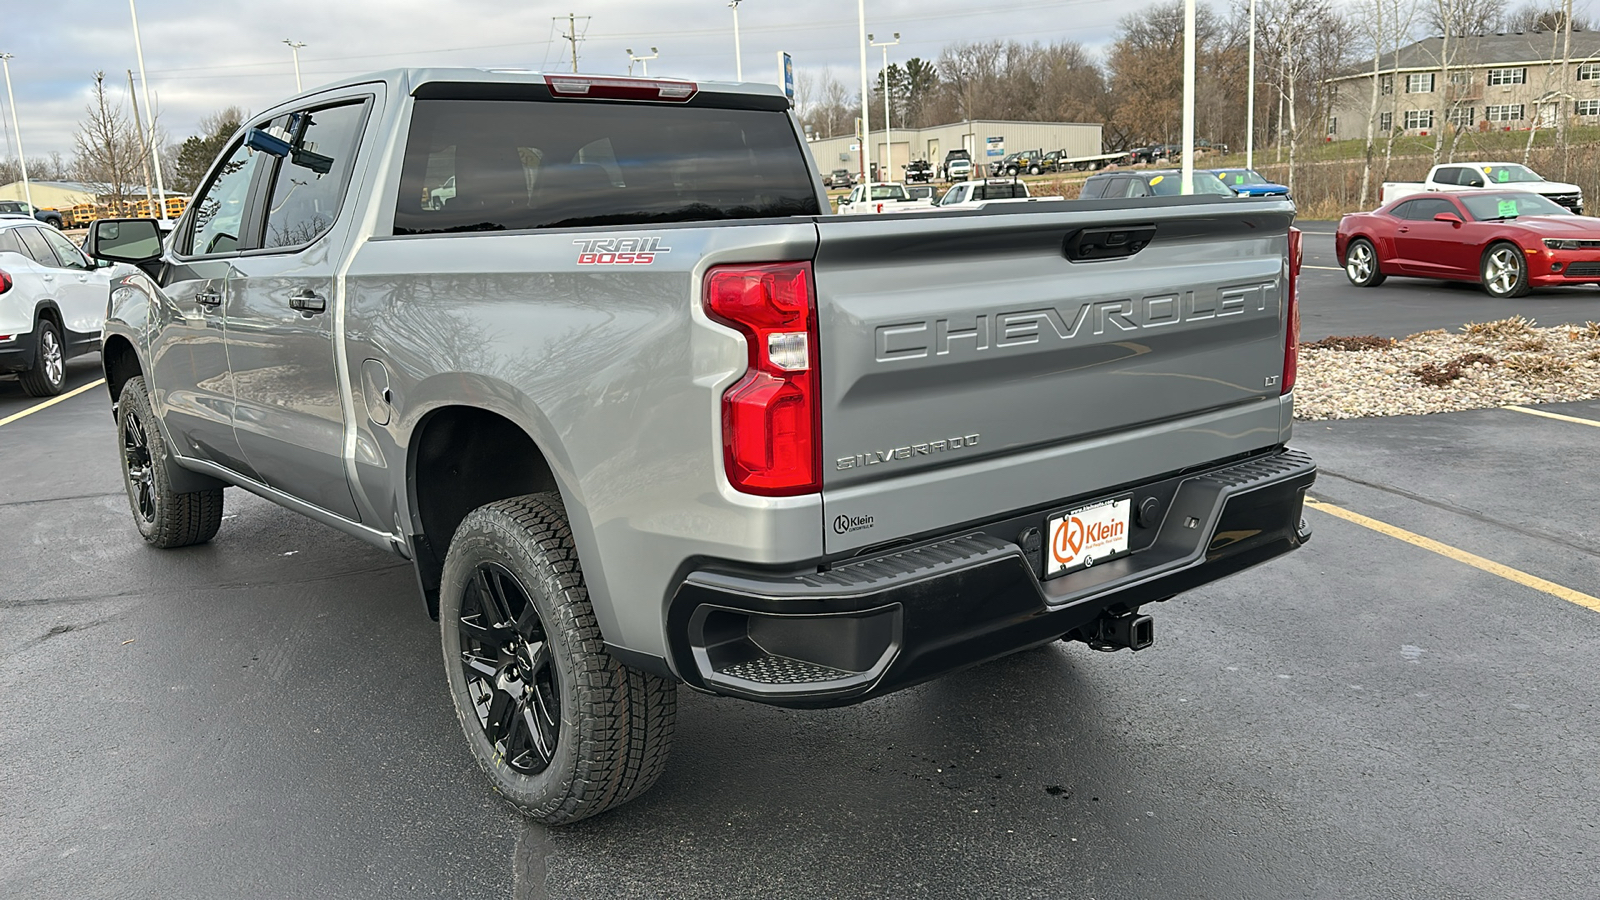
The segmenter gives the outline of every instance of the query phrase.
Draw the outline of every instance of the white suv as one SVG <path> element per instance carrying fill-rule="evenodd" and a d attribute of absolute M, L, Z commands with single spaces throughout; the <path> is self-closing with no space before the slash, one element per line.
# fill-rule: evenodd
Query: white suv
<path fill-rule="evenodd" d="M 18 216 L 0 216 L 0 373 L 16 373 L 24 389 L 32 396 L 58 395 L 65 386 L 64 362 L 70 357 L 98 350 L 109 296 L 109 278 L 106 270 L 87 258 L 70 240 L 50 226 Z"/>

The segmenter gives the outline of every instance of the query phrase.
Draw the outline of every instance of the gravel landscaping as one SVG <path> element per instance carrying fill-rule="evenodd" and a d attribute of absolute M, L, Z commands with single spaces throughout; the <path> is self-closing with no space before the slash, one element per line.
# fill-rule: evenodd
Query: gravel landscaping
<path fill-rule="evenodd" d="M 1600 323 L 1539 327 L 1531 320 L 1517 317 L 1493 322 L 1465 324 L 1456 334 L 1437 329 L 1397 339 L 1368 336 L 1335 337 L 1301 344 L 1295 406 L 1296 419 L 1313 420 L 1424 414 L 1503 406 L 1584 400 L 1600 396 Z"/>

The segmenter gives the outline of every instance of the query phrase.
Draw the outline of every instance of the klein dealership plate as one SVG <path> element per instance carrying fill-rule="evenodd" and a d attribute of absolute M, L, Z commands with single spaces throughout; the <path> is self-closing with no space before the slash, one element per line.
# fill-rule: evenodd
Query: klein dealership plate
<path fill-rule="evenodd" d="M 1046 534 L 1048 538 L 1045 557 L 1045 578 L 1054 577 L 1128 554 L 1131 496 L 1101 501 L 1051 516 L 1047 520 Z"/>

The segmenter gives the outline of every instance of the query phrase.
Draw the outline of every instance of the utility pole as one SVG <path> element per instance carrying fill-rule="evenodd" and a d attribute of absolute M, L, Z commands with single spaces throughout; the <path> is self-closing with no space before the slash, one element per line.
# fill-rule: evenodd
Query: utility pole
<path fill-rule="evenodd" d="M 888 75 L 887 48 L 896 45 L 900 42 L 900 35 L 897 31 L 892 42 L 874 42 L 872 33 L 867 36 L 870 46 L 883 48 L 883 81 L 886 146 L 885 158 L 883 164 L 885 170 L 890 170 L 892 165 L 892 138 Z"/>
<path fill-rule="evenodd" d="M 1255 106 L 1255 60 L 1256 38 L 1256 0 L 1249 0 L 1249 16 L 1247 106 L 1246 169 L 1253 170 L 1254 116 Z"/>
<path fill-rule="evenodd" d="M 863 180 L 870 186 L 872 178 L 870 140 L 870 95 L 868 91 L 867 54 L 868 41 L 865 21 L 864 0 L 858 0 L 859 47 L 862 135 L 860 146 L 860 156 L 862 163 Z M 870 187 L 867 198 L 870 199 Z"/>
<path fill-rule="evenodd" d="M 1569 177 L 1569 155 L 1567 141 L 1568 110 L 1566 106 L 1569 94 L 1573 5 L 1572 0 L 1565 0 L 1563 20 L 1564 41 L 1561 90 L 1561 95 L 1558 99 L 1558 140 L 1562 162 L 1562 176 L 1564 180 Z"/>
<path fill-rule="evenodd" d="M 738 7 L 741 0 L 730 0 L 728 6 L 733 10 L 733 21 L 736 64 L 736 80 L 742 83 L 742 59 L 738 19 Z"/>
<path fill-rule="evenodd" d="M 1196 0 L 1185 0 L 1184 11 L 1185 15 L 1184 34 L 1183 75 L 1182 156 L 1180 194 L 1187 195 L 1193 193 L 1195 109 L 1196 27 Z"/>
<path fill-rule="evenodd" d="M 628 55 L 630 60 L 629 69 L 629 74 L 632 75 L 632 67 L 634 62 L 638 62 L 642 65 L 644 77 L 648 77 L 648 61 L 657 59 L 659 55 L 657 47 L 650 47 L 652 55 L 648 56 L 635 56 L 631 48 L 624 50 Z"/>
<path fill-rule="evenodd" d="M 151 192 L 151 178 L 149 146 L 141 140 L 141 160 L 143 167 L 145 192 L 147 204 L 152 206 L 155 202 Z M 137 123 L 139 119 L 139 111 L 137 95 L 134 89 L 134 82 L 132 70 L 127 70 L 129 95 L 133 106 L 134 121 Z"/>
<path fill-rule="evenodd" d="M 303 91 L 300 68 L 298 61 L 298 50 L 308 45 L 303 42 L 294 41 L 289 39 L 284 39 L 282 42 L 291 47 L 293 55 L 296 86 L 297 93 Z"/>
<path fill-rule="evenodd" d="M 571 43 L 571 64 L 574 75 L 578 72 L 578 45 L 581 39 L 576 30 L 576 22 L 577 18 L 583 18 L 587 24 L 590 16 L 578 17 L 569 12 L 568 18 L 568 33 L 562 36 Z M 552 17 L 553 21 L 559 22 L 560 17 Z"/>
<path fill-rule="evenodd" d="M 9 61 L 14 55 L 8 52 L 0 52 L 0 64 L 3 64 L 9 105 L 12 117 L 13 129 L 16 133 L 16 146 L 24 187 L 25 199 L 31 210 L 33 206 L 31 196 L 31 188 L 26 166 L 26 162 L 14 98 L 9 70 Z"/>
<path fill-rule="evenodd" d="M 149 94 L 136 11 L 135 0 L 129 0 L 130 12 L 132 17 L 136 52 L 140 74 L 140 84 L 144 94 L 146 127 L 151 155 L 153 157 L 155 178 L 159 203 L 156 217 L 163 221 L 167 218 L 166 211 L 166 200 L 159 151 L 154 123 L 154 114 Z"/>

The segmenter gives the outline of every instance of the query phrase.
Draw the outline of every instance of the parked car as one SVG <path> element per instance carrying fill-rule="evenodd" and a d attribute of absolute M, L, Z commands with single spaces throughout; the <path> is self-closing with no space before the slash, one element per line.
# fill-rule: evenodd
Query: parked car
<path fill-rule="evenodd" d="M 1197 153 L 1210 153 L 1212 152 L 1225 155 L 1230 152 L 1229 147 L 1226 143 L 1212 141 L 1208 139 L 1196 139 L 1195 144 L 1195 149 Z"/>
<path fill-rule="evenodd" d="M 842 215 L 857 215 L 928 211 L 928 205 L 913 198 L 903 184 L 890 182 L 854 185 L 850 194 L 839 201 L 838 213 Z"/>
<path fill-rule="evenodd" d="M 1237 195 L 1250 197 L 1257 196 L 1287 196 L 1289 192 L 1287 186 L 1271 182 L 1252 169 L 1242 168 L 1225 168 L 1205 170 L 1213 174 Z"/>
<path fill-rule="evenodd" d="M 1532 288 L 1572 284 L 1600 284 L 1600 220 L 1581 216 L 1534 192 L 1501 190 L 1464 193 L 1434 193 L 1399 198 L 1372 212 L 1345 215 L 1336 232 L 1336 255 L 1353 285 L 1374 288 L 1392 275 L 1477 282 L 1494 298 L 1525 296 Z"/>
<path fill-rule="evenodd" d="M 933 205 L 937 205 L 940 195 L 939 189 L 930 184 L 907 184 L 905 188 L 908 198 L 914 201 L 921 201 Z"/>
<path fill-rule="evenodd" d="M 977 208 L 993 205 L 1063 200 L 1058 196 L 1032 196 L 1026 182 L 1010 179 L 986 179 L 959 183 L 952 186 L 945 194 L 939 203 L 940 209 Z"/>
<path fill-rule="evenodd" d="M 1037 175 L 1044 171 L 1043 160 L 1046 154 L 1041 150 L 1031 150 L 1012 154 L 1006 158 L 1001 167 L 1001 174 L 1012 176 L 1023 174 Z"/>
<path fill-rule="evenodd" d="M 906 184 L 925 184 L 931 182 L 934 173 L 932 165 L 927 160 L 913 160 L 904 167 Z"/>
<path fill-rule="evenodd" d="M 1181 171 L 1176 169 L 1146 169 L 1096 173 L 1086 179 L 1080 194 L 1081 199 L 1116 199 L 1152 196 L 1176 196 L 1181 194 Z M 1192 178 L 1193 194 L 1233 198 L 1237 196 L 1215 176 L 1207 172 L 1195 170 Z"/>
<path fill-rule="evenodd" d="M 941 167 L 943 181 L 953 181 L 964 180 L 971 177 L 973 173 L 973 165 L 970 153 L 967 149 L 954 149 L 947 152 Z"/>
<path fill-rule="evenodd" d="M 1578 185 L 1548 181 L 1532 169 L 1517 163 L 1488 162 L 1444 164 L 1433 166 L 1424 182 L 1384 182 L 1380 194 L 1380 204 L 1423 192 L 1456 192 L 1486 190 L 1523 190 L 1537 193 L 1577 214 L 1582 214 L 1584 207 L 1582 190 Z"/>
<path fill-rule="evenodd" d="M 1109 651 L 1151 646 L 1154 620 L 1140 609 L 1293 551 L 1311 536 L 1301 512 L 1316 466 L 1286 444 L 1292 423 L 1300 244 L 1289 202 L 1152 205 L 1138 213 L 1047 202 L 1016 216 L 1005 210 L 882 219 L 829 216 L 799 127 L 777 86 L 418 67 L 344 79 L 267 108 L 227 144 L 165 247 L 153 220 L 97 221 L 88 236 L 98 258 L 135 265 L 114 270 L 103 357 L 130 511 L 141 539 L 160 549 L 208 542 L 222 525 L 225 486 L 239 486 L 413 563 L 422 613 L 437 617 L 446 680 L 467 748 L 500 796 L 543 824 L 576 822 L 642 795 L 665 769 L 674 733 L 677 687 L 796 709 L 850 705 L 1061 638 Z M 340 671 L 341 689 L 380 702 L 401 671 Z M 422 188 L 457 174 L 456 198 L 432 210 Z M 243 219 L 218 218 L 235 199 Z"/>
<path fill-rule="evenodd" d="M 0 215 L 0 373 L 16 373 L 23 388 L 31 396 L 58 395 L 65 387 L 65 360 L 100 349 L 110 281 L 105 268 L 89 260 L 72 242 L 54 228 L 21 215 Z"/>
<path fill-rule="evenodd" d="M 24 201 L 12 200 L 0 200 L 0 214 L 16 214 L 30 217 L 58 229 L 63 228 L 65 220 L 63 214 L 55 210 L 45 210 L 34 207 Z"/>
<path fill-rule="evenodd" d="M 849 169 L 839 168 L 832 171 L 824 180 L 825 186 L 832 188 L 841 188 L 851 186 L 854 182 L 854 175 Z"/>

